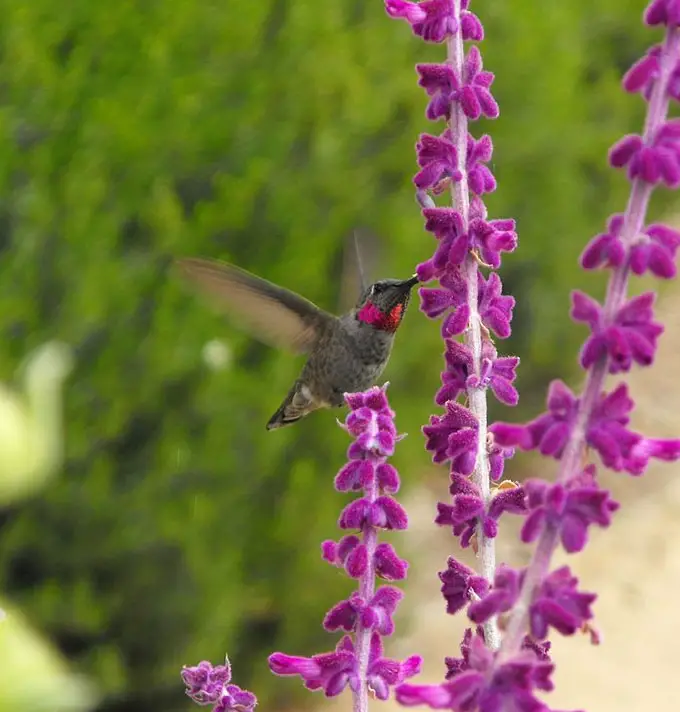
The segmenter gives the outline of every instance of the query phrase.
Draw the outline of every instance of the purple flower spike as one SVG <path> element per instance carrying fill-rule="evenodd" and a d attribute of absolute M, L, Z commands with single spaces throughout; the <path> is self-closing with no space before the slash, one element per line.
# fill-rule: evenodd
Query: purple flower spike
<path fill-rule="evenodd" d="M 488 118 L 496 118 L 499 114 L 498 106 L 489 90 L 495 76 L 490 72 L 483 71 L 481 54 L 477 48 L 473 46 L 468 53 L 464 64 L 462 80 L 448 64 L 418 64 L 416 68 L 420 76 L 420 84 L 431 98 L 427 108 L 427 117 L 433 121 L 442 117 L 449 119 L 451 114 L 452 102 L 459 102 L 465 114 L 473 121 L 483 115 Z"/>
<path fill-rule="evenodd" d="M 203 661 L 196 666 L 190 667 L 184 666 L 181 673 L 182 678 L 186 687 L 186 694 L 195 702 L 200 705 L 213 705 L 213 712 L 252 712 L 257 704 L 257 700 L 254 694 L 241 688 L 237 685 L 231 683 L 231 667 L 227 657 L 224 665 L 213 666 L 209 661 Z"/>
<path fill-rule="evenodd" d="M 276 675 L 299 675 L 308 689 L 321 690 L 329 697 L 337 695 L 349 687 L 354 697 L 354 707 L 365 710 L 369 693 L 386 700 L 390 688 L 418 672 L 421 658 L 413 657 L 403 662 L 383 658 L 382 638 L 394 632 L 394 614 L 402 596 L 401 591 L 391 586 L 376 587 L 376 579 L 394 581 L 406 578 L 408 563 L 398 557 L 391 544 L 377 542 L 379 529 L 399 530 L 407 528 L 407 513 L 391 495 L 399 490 L 399 476 L 394 467 L 386 462 L 399 438 L 386 394 L 386 388 L 374 387 L 365 392 L 344 394 L 349 410 L 343 428 L 355 439 L 348 452 L 349 461 L 335 477 L 335 487 L 340 492 L 362 491 L 362 495 L 346 505 L 339 518 L 339 527 L 344 530 L 355 529 L 359 533 L 344 536 L 337 542 L 329 540 L 322 543 L 322 557 L 358 581 L 358 589 L 330 609 L 324 619 L 324 628 L 329 631 L 343 630 L 350 634 L 341 639 L 334 652 L 305 657 L 276 653 L 269 657 L 270 668 Z"/>
<path fill-rule="evenodd" d="M 438 573 L 442 583 L 441 592 L 447 604 L 447 613 L 454 614 L 461 610 L 471 602 L 473 595 L 481 597 L 485 595 L 489 588 L 489 583 L 484 577 L 478 576 L 470 569 L 452 557 L 448 558 L 446 570 Z"/>
<path fill-rule="evenodd" d="M 656 185 L 662 182 L 671 188 L 679 187 L 680 183 L 680 120 L 669 120 L 658 128 L 650 145 L 647 145 L 639 135 L 627 135 L 611 148 L 609 156 L 611 166 L 619 168 L 627 166 L 627 173 L 630 180 L 638 178 L 652 185 Z"/>
<path fill-rule="evenodd" d="M 413 33 L 428 42 L 439 43 L 449 36 L 457 32 L 458 27 L 454 17 L 452 0 L 424 0 L 419 3 L 409 2 L 405 0 L 385 0 L 385 7 L 388 15 L 393 18 L 404 19 L 411 25 Z"/>
<path fill-rule="evenodd" d="M 609 492 L 598 487 L 595 476 L 595 467 L 591 465 L 585 469 L 581 476 L 575 477 L 565 485 L 558 483 L 551 485 L 544 481 L 532 479 L 525 482 L 524 487 L 530 512 L 522 528 L 521 537 L 526 544 L 536 540 L 547 527 L 552 527 L 558 530 L 562 545 L 568 553 L 580 552 L 586 545 L 588 528 L 593 524 L 605 528 L 610 525 L 612 514 L 619 508 L 619 504 L 611 498 Z"/>
<path fill-rule="evenodd" d="M 396 689 L 396 696 L 399 703 L 406 706 L 426 705 L 434 709 L 448 709 L 465 711 L 494 712 L 505 709 L 511 709 L 517 712 L 547 712 L 547 707 L 533 695 L 536 690 L 549 691 L 554 688 L 550 678 L 554 667 L 550 662 L 538 660 L 532 651 L 523 651 L 502 662 L 497 662 L 495 654 L 486 648 L 484 642 L 478 635 L 471 640 L 469 652 L 469 668 L 454 676 L 451 680 L 440 685 L 419 685 L 403 684 Z"/>
<path fill-rule="evenodd" d="M 432 188 L 442 180 L 447 178 L 458 182 L 463 176 L 457 166 L 457 150 L 446 134 L 442 137 L 438 137 L 427 134 L 422 134 L 416 146 L 419 165 L 421 169 L 414 178 L 415 185 L 421 189 Z"/>
<path fill-rule="evenodd" d="M 602 308 L 594 299 L 576 290 L 572 295 L 572 318 L 576 321 L 588 324 L 592 333 L 585 343 L 581 351 L 581 366 L 587 369 L 604 357 L 608 357 L 609 361 L 608 371 L 612 374 L 629 371 L 634 361 L 643 366 L 649 366 L 653 361 L 657 339 L 663 331 L 663 326 L 653 321 L 653 312 L 652 307 L 655 297 L 654 293 L 648 292 L 632 299 L 622 305 L 615 315 L 612 323 L 607 324 Z"/>

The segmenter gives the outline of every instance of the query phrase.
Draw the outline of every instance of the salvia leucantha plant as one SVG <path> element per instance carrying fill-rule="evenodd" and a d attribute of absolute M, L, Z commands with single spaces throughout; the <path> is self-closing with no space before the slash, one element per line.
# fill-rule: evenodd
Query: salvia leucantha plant
<path fill-rule="evenodd" d="M 642 133 L 623 137 L 608 153 L 611 167 L 625 170 L 631 186 L 627 205 L 587 244 L 580 258 L 584 270 L 607 269 L 609 278 L 604 304 L 577 290 L 572 295 L 571 318 L 590 330 L 579 355 L 586 377 L 579 395 L 557 380 L 549 386 L 546 411 L 527 424 L 487 423 L 487 393 L 510 407 L 519 402 L 514 383 L 519 358 L 499 355 L 495 342 L 510 336 L 514 299 L 503 293 L 499 270 L 503 253 L 515 251 L 518 242 L 513 219 L 489 219 L 483 197 L 497 188 L 489 163 L 494 149 L 489 135 L 473 136 L 469 126 L 481 116 L 494 120 L 500 112 L 491 90 L 495 75 L 484 69 L 478 44 L 484 37 L 483 26 L 467 0 L 384 0 L 389 17 L 406 20 L 415 36 L 447 48 L 443 63 L 416 65 L 419 83 L 429 98 L 426 116 L 443 130 L 419 136 L 416 146 L 418 168 L 414 182 L 426 229 L 435 239 L 434 255 L 416 268 L 421 282 L 439 281 L 437 287 L 420 288 L 421 310 L 431 319 L 440 319 L 446 361 L 435 403 L 443 409 L 422 429 L 434 462 L 449 466 L 451 499 L 438 504 L 436 524 L 449 527 L 464 547 L 474 547 L 480 567 L 476 572 L 451 557 L 440 577 L 448 613 L 466 612 L 470 622 L 460 645 L 460 656 L 447 658 L 444 682 L 426 686 L 404 681 L 420 672 L 420 656 L 398 661 L 384 656 L 384 639 L 394 631 L 393 614 L 403 594 L 392 583 L 406 578 L 407 566 L 388 542 L 379 542 L 379 530 L 407 529 L 407 515 L 394 497 L 400 487 L 398 473 L 387 461 L 399 439 L 384 387 L 345 396 L 350 410 L 343 427 L 355 439 L 348 449 L 348 461 L 335 478 L 336 490 L 360 494 L 343 509 L 338 524 L 344 536 L 322 544 L 322 557 L 357 581 L 357 591 L 330 609 L 322 625 L 329 631 L 343 633 L 333 651 L 304 658 L 275 652 L 268 661 L 274 674 L 300 676 L 307 688 L 333 696 L 349 688 L 355 712 L 366 712 L 370 700 L 386 700 L 392 687 L 400 704 L 468 712 L 549 712 L 549 706 L 537 696 L 553 689 L 549 634 L 587 632 L 595 642 L 599 635 L 592 622 L 595 593 L 582 590 L 568 566 L 551 569 L 551 558 L 558 545 L 571 555 L 586 547 L 589 526 L 607 527 L 619 506 L 598 483 L 598 466 L 633 475 L 643 475 L 651 458 L 672 462 L 680 457 L 680 441 L 650 438 L 629 428 L 634 403 L 624 382 L 605 391 L 605 377 L 652 364 L 662 325 L 654 320 L 654 292 L 628 298 L 628 279 L 648 274 L 661 279 L 674 278 L 680 233 L 661 223 L 646 224 L 647 205 L 656 186 L 680 187 L 680 120 L 667 119 L 670 101 L 680 101 L 680 0 L 653 0 L 644 11 L 645 24 L 662 29 L 664 37 L 630 68 L 622 81 L 626 92 L 639 93 L 648 106 Z M 256 697 L 232 684 L 229 662 L 215 667 L 206 662 L 182 670 L 189 697 L 219 712 L 254 709 Z M 528 566 L 521 569 L 496 564 L 494 542 L 503 512 L 522 516 L 521 541 L 534 547 Z M 504 462 L 518 450 L 535 450 L 559 462 L 554 483 L 532 478 L 520 486 L 503 478 Z"/>

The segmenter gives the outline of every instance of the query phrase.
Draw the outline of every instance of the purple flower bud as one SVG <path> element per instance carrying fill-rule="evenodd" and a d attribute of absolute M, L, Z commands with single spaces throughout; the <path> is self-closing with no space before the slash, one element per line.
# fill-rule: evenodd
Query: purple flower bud
<path fill-rule="evenodd" d="M 371 637 L 367 673 L 367 683 L 369 688 L 379 700 L 388 700 L 390 688 L 419 673 L 422 665 L 422 657 L 413 655 L 402 662 L 383 657 L 383 647 L 381 637 L 375 632 Z"/>
<path fill-rule="evenodd" d="M 587 369 L 604 357 L 609 357 L 608 371 L 613 374 L 630 370 L 633 362 L 646 366 L 652 363 L 658 337 L 663 331 L 663 326 L 653 321 L 653 312 L 652 307 L 655 297 L 654 293 L 649 292 L 633 298 L 619 308 L 612 321 L 605 317 L 602 307 L 593 299 L 582 292 L 574 291 L 572 295 L 572 308 L 571 315 L 574 320 L 588 324 L 592 333 L 585 343 L 581 351 L 581 365 Z"/>
<path fill-rule="evenodd" d="M 474 466 L 476 454 L 478 422 L 469 410 L 454 402 L 450 401 L 446 403 L 446 414 L 439 416 L 431 416 L 429 425 L 422 427 L 427 440 L 426 449 L 434 453 L 433 462 L 442 462 L 451 459 L 456 471 L 465 474 L 470 474 Z"/>
<path fill-rule="evenodd" d="M 652 224 L 635 236 L 629 248 L 631 272 L 641 275 L 649 271 L 659 278 L 668 279 L 674 277 L 676 273 L 675 259 L 680 242 L 680 232 L 661 224 Z M 581 264 L 584 269 L 594 269 L 602 267 L 617 268 L 622 267 L 627 253 L 620 235 L 623 227 L 623 215 L 614 213 L 609 219 L 607 232 L 596 236 L 585 249 L 581 257 Z"/>
<path fill-rule="evenodd" d="M 514 605 L 519 596 L 521 581 L 519 572 L 508 566 L 501 565 L 497 567 L 494 579 L 493 588 L 478 600 L 471 604 L 468 610 L 469 619 L 478 624 L 483 623 L 495 615 L 509 611 Z"/>
<path fill-rule="evenodd" d="M 630 248 L 630 264 L 631 270 L 634 274 L 641 275 L 649 271 L 657 277 L 664 279 L 674 278 L 676 274 L 675 260 L 677 251 L 680 246 L 680 232 L 662 224 L 652 224 L 639 234 Z"/>
<path fill-rule="evenodd" d="M 458 28 L 454 17 L 452 0 L 424 0 L 419 3 L 409 2 L 405 0 L 385 0 L 385 6 L 388 15 L 393 18 L 405 19 L 411 26 L 414 34 L 421 37 L 426 41 L 436 43 L 441 42 L 447 37 L 456 32 Z"/>
<path fill-rule="evenodd" d="M 484 596 L 489 588 L 489 583 L 485 578 L 477 575 L 470 569 L 458 561 L 453 557 L 449 557 L 446 570 L 438 573 L 442 583 L 441 592 L 447 604 L 447 613 L 454 615 L 470 603 L 472 595 Z"/>
<path fill-rule="evenodd" d="M 230 684 L 231 676 L 231 667 L 227 657 L 224 665 L 213 666 L 209 661 L 203 661 L 197 666 L 190 667 L 184 666 L 181 673 L 182 678 L 186 686 L 186 694 L 195 702 L 200 705 L 213 705 L 213 712 L 252 712 L 257 704 L 257 699 L 253 693 L 241 689 L 238 685 Z"/>
<path fill-rule="evenodd" d="M 559 483 L 551 485 L 544 481 L 531 479 L 524 483 L 530 513 L 523 525 L 521 536 L 523 542 L 528 543 L 536 540 L 546 527 L 553 527 L 558 530 L 563 547 L 569 553 L 574 553 L 582 550 L 587 542 L 588 527 L 594 524 L 604 528 L 611 524 L 611 515 L 619 508 L 619 504 L 611 499 L 609 491 L 599 488 L 595 479 L 595 466 L 589 466 L 582 475 L 571 479 L 566 485 Z"/>
<path fill-rule="evenodd" d="M 625 137 L 612 147 L 609 154 L 610 163 L 614 167 L 622 167 L 627 166 L 627 174 L 630 180 L 638 178 L 652 185 L 656 185 L 662 182 L 671 188 L 679 187 L 680 183 L 680 120 L 670 120 L 659 126 L 650 145 L 647 145 L 639 135 L 629 135 Z"/>
<path fill-rule="evenodd" d="M 335 487 L 339 492 L 354 491 L 365 489 L 371 485 L 375 476 L 376 476 L 374 463 L 369 460 L 350 460 L 340 471 L 336 476 L 335 481 Z"/>
<path fill-rule="evenodd" d="M 402 530 L 408 528 L 408 518 L 404 509 L 392 497 L 382 496 L 372 501 L 365 497 L 355 500 L 346 506 L 341 515 L 338 524 L 341 529 L 362 529 L 366 526 L 381 528 L 389 530 Z"/>
<path fill-rule="evenodd" d="M 470 191 L 478 196 L 495 191 L 496 187 L 496 182 L 494 177 L 490 170 L 485 164 L 492 158 L 493 146 L 490 136 L 485 134 L 477 141 L 468 133 L 467 142 L 466 169 L 467 169 L 468 184 Z"/>
<path fill-rule="evenodd" d="M 591 606 L 598 596 L 591 593 L 582 593 L 577 590 L 578 579 L 571 574 L 569 567 L 564 566 L 549 574 L 543 581 L 531 604 L 530 611 L 530 620 L 531 634 L 535 639 L 542 640 L 547 636 L 548 628 L 552 627 L 563 635 L 572 635 L 582 627 L 584 623 L 593 617 Z"/>
<path fill-rule="evenodd" d="M 506 338 L 511 334 L 510 325 L 515 298 L 501 295 L 502 285 L 501 280 L 497 273 L 491 272 L 486 280 L 480 271 L 478 276 L 479 284 L 479 312 L 485 326 L 500 338 Z"/>
<path fill-rule="evenodd" d="M 403 594 L 400 590 L 390 586 L 382 586 L 367 604 L 358 593 L 353 593 L 349 599 L 340 602 L 329 611 L 324 620 L 324 627 L 330 631 L 342 629 L 348 632 L 354 631 L 359 620 L 365 628 L 376 631 L 381 635 L 391 635 L 394 630 L 394 623 L 392 617 Z"/>
<path fill-rule="evenodd" d="M 677 0 L 653 0 L 647 8 L 645 12 L 644 19 L 647 24 L 651 26 L 662 24 L 670 28 L 676 27 L 680 26 L 680 2 Z"/>
<path fill-rule="evenodd" d="M 463 177 L 457 166 L 458 157 L 456 149 L 446 133 L 442 136 L 438 137 L 427 134 L 422 134 L 416 146 L 418 160 L 418 164 L 421 168 L 414 178 L 415 185 L 419 188 L 424 189 L 433 187 L 443 179 L 448 178 L 454 181 L 458 181 Z"/>
<path fill-rule="evenodd" d="M 469 51 L 463 66 L 462 80 L 451 66 L 446 64 L 420 64 L 415 66 L 420 76 L 419 83 L 431 98 L 427 108 L 427 117 L 434 121 L 441 117 L 450 118 L 452 102 L 459 102 L 465 114 L 472 120 L 478 119 L 482 114 L 488 118 L 496 118 L 499 114 L 498 106 L 489 90 L 495 76 L 490 72 L 482 71 L 481 53 L 474 45 Z"/>
<path fill-rule="evenodd" d="M 609 219 L 607 226 L 607 232 L 597 235 L 586 247 L 581 256 L 581 266 L 585 269 L 594 269 L 602 267 L 617 268 L 624 264 L 626 251 L 620 236 L 623 225 L 623 215 L 614 213 Z"/>
<path fill-rule="evenodd" d="M 391 581 L 402 580 L 406 578 L 408 567 L 408 563 L 398 557 L 392 546 L 388 543 L 383 542 L 377 546 L 373 557 L 376 575 L 384 580 Z"/>
<path fill-rule="evenodd" d="M 383 491 L 390 494 L 395 494 L 399 491 L 400 485 L 400 481 L 397 469 L 388 463 L 382 463 L 377 466 L 376 472 L 376 476 L 379 490 Z"/>

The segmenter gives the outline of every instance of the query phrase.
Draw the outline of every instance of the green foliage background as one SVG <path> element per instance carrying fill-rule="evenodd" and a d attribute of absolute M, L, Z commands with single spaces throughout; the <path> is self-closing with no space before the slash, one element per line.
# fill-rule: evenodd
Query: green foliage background
<path fill-rule="evenodd" d="M 414 62 L 441 60 L 444 48 L 422 45 L 403 24 L 389 21 L 379 0 L 226 2 L 174 0 L 0 2 L 0 287 L 1 373 L 7 378 L 27 349 L 54 337 L 75 345 L 78 364 L 67 393 L 67 462 L 64 472 L 38 499 L 1 514 L 0 586 L 66 654 L 77 669 L 94 676 L 106 694 L 100 710 L 184 710 L 179 666 L 230 652 L 239 683 L 256 689 L 264 706 L 291 701 L 301 686 L 270 677 L 265 658 L 274 648 L 308 654 L 332 645 L 318 624 L 325 609 L 348 589 L 342 577 L 319 561 L 319 541 L 331 535 L 342 502 L 330 485 L 347 443 L 330 413 L 319 414 L 293 429 L 266 434 L 263 427 L 295 376 L 300 362 L 252 343 L 183 291 L 167 272 L 171 256 L 185 254 L 227 258 L 334 309 L 344 236 L 363 225 L 380 235 L 383 250 L 378 276 L 407 276 L 433 249 L 413 199 L 414 141 L 426 127 L 424 96 L 415 81 Z M 526 413 L 537 409 L 547 379 L 571 372 L 581 332 L 566 320 L 569 289 L 584 282 L 575 261 L 587 237 L 601 229 L 607 214 L 625 206 L 626 182 L 606 167 L 606 150 L 623 132 L 640 130 L 644 104 L 619 90 L 620 75 L 655 37 L 641 26 L 642 0 L 572 0 L 568 3 L 474 0 L 485 26 L 484 65 L 496 73 L 494 92 L 503 113 L 491 126 L 499 191 L 488 201 L 492 217 L 516 216 L 522 248 L 506 260 L 502 274 L 508 291 L 518 297 L 514 337 L 504 348 L 523 357 L 520 381 Z M 436 326 L 411 309 L 387 374 L 400 428 L 412 434 L 399 448 L 396 463 L 412 483 L 428 462 L 417 430 L 430 413 L 443 351 Z M 205 342 L 225 337 L 235 356 L 231 369 L 214 373 L 200 357 Z M 589 286 L 601 290 L 600 278 L 588 277 Z"/>

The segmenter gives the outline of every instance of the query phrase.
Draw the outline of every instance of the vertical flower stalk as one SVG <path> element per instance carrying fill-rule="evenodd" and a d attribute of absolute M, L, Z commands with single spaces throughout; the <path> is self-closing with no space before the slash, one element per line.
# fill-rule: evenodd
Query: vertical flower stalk
<path fill-rule="evenodd" d="M 358 583 L 358 589 L 347 599 L 339 602 L 326 615 L 323 625 L 328 632 L 342 631 L 346 632 L 332 652 L 306 657 L 275 653 L 269 657 L 270 668 L 276 675 L 299 675 L 309 690 L 323 690 L 327 697 L 338 695 L 348 686 L 352 691 L 354 712 L 367 712 L 370 693 L 380 700 L 388 699 L 391 687 L 420 672 L 421 658 L 415 655 L 402 662 L 383 657 L 383 639 L 394 631 L 393 616 L 403 592 L 389 584 L 375 588 L 376 578 L 386 581 L 397 581 L 406 578 L 407 563 L 399 558 L 390 543 L 378 543 L 378 531 L 383 530 L 405 530 L 408 523 L 406 512 L 392 496 L 398 492 L 400 485 L 397 470 L 386 461 L 394 452 L 398 437 L 394 422 L 394 412 L 390 409 L 384 388 L 375 387 L 363 393 L 345 395 L 350 411 L 343 427 L 355 439 L 348 449 L 348 462 L 335 477 L 335 489 L 340 492 L 361 492 L 362 496 L 349 503 L 341 513 L 338 523 L 341 530 L 348 532 L 338 541 L 325 541 L 322 545 L 322 556 L 328 562 L 342 569 Z"/>
<path fill-rule="evenodd" d="M 603 389 L 606 375 L 628 372 L 634 364 L 651 366 L 663 326 L 653 320 L 654 292 L 627 298 L 629 277 L 650 272 L 659 278 L 672 278 L 676 272 L 675 260 L 680 234 L 663 224 L 644 225 L 652 190 L 662 184 L 670 188 L 680 187 L 680 121 L 667 119 L 669 101 L 680 99 L 680 2 L 676 0 L 655 0 L 645 9 L 645 24 L 665 26 L 665 38 L 633 66 L 622 80 L 625 91 L 641 93 L 648 105 L 643 135 L 626 135 L 608 153 L 612 168 L 625 168 L 632 187 L 624 213 L 611 216 L 606 232 L 595 237 L 587 246 L 580 259 L 584 269 L 608 268 L 610 275 L 604 306 L 578 290 L 572 293 L 571 319 L 586 324 L 591 332 L 581 349 L 580 364 L 588 372 L 582 394 L 577 398 L 562 382 L 552 382 L 548 396 L 548 412 L 522 427 L 499 422 L 493 428 L 497 443 L 527 450 L 535 449 L 560 461 L 556 484 L 551 487 L 541 482 L 530 483 L 530 515 L 523 528 L 522 539 L 538 542 L 512 612 L 501 653 L 506 659 L 516 651 L 524 633 L 538 590 L 547 577 L 552 553 L 560 540 L 567 551 L 579 551 L 585 544 L 585 534 L 574 533 L 574 498 L 580 498 L 585 519 L 608 525 L 608 512 L 616 508 L 595 482 L 595 468 L 591 466 L 584 488 L 583 460 L 589 450 L 596 452 L 606 467 L 636 475 L 643 474 L 652 458 L 668 461 L 680 458 L 680 441 L 652 439 L 627 428 L 634 403 L 623 383 L 607 394 Z"/>
<path fill-rule="evenodd" d="M 604 392 L 605 376 L 628 372 L 634 364 L 651 366 L 662 326 L 653 320 L 654 293 L 627 298 L 629 277 L 649 272 L 663 279 L 675 276 L 680 233 L 660 224 L 644 225 L 652 189 L 661 184 L 674 189 L 680 186 L 680 121 L 667 119 L 669 100 L 680 100 L 680 0 L 654 0 L 645 11 L 646 24 L 665 26 L 664 42 L 650 50 L 625 76 L 623 84 L 628 92 L 640 92 L 649 105 L 643 134 L 627 136 L 610 149 L 610 165 L 626 169 L 632 187 L 625 211 L 609 218 L 607 230 L 590 241 L 580 259 L 584 269 L 605 268 L 611 273 L 604 305 L 580 292 L 573 292 L 571 317 L 591 330 L 580 352 L 580 365 L 588 372 L 581 395 L 577 396 L 560 380 L 550 384 L 546 412 L 524 425 L 497 423 L 490 427 L 491 461 L 511 455 L 514 449 L 534 450 L 560 461 L 555 483 L 531 479 L 521 488 L 505 488 L 495 496 L 500 508 L 527 514 L 520 534 L 523 542 L 536 544 L 529 565 L 519 571 L 504 565 L 497 567 L 492 583 L 452 559 L 441 580 L 450 613 L 465 609 L 475 629 L 467 629 L 460 648 L 462 657 L 446 659 L 446 681 L 438 685 L 399 685 L 396 698 L 404 705 L 422 705 L 461 712 L 511 710 L 549 711 L 539 694 L 553 689 L 549 634 L 552 629 L 566 636 L 584 631 L 596 645 L 600 636 L 592 624 L 595 593 L 581 591 L 568 565 L 550 571 L 551 557 L 559 544 L 570 555 L 586 547 L 590 526 L 607 527 L 619 506 L 598 483 L 596 465 L 589 459 L 596 454 L 606 468 L 640 476 L 653 458 L 670 462 L 680 459 L 680 440 L 648 438 L 628 427 L 634 404 L 624 383 Z M 472 471 L 470 445 L 479 429 L 477 416 L 449 399 L 468 383 L 470 362 L 474 368 L 474 344 L 447 348 L 447 361 L 466 364 L 450 370 L 437 400 L 446 404 L 447 414 L 428 427 L 428 444 L 439 461 L 452 457 L 459 476 Z M 452 482 L 453 506 L 440 506 L 439 521 L 452 524 L 464 542 L 469 537 L 472 520 L 493 536 L 493 503 L 485 510 L 483 494 L 474 488 L 477 482 L 460 477 Z M 427 0 L 408 9 L 416 33 L 425 26 L 424 14 L 447 7 L 445 0 Z M 489 639 L 487 623 L 495 618 L 502 623 L 500 648 Z M 430 304 L 461 306 L 442 292 L 429 296 Z M 454 21 L 445 25 L 453 33 L 459 21 L 454 11 Z"/>
<path fill-rule="evenodd" d="M 442 386 L 435 399 L 447 412 L 433 416 L 423 430 L 435 462 L 449 462 L 453 504 L 440 503 L 436 523 L 451 526 L 463 546 L 474 545 L 480 562 L 480 574 L 489 584 L 495 576 L 495 544 L 498 517 L 502 511 L 523 512 L 523 493 L 510 494 L 513 485 L 491 486 L 501 478 L 504 459 L 512 453 L 496 446 L 487 429 L 487 390 L 506 405 L 517 405 L 518 395 L 512 384 L 519 358 L 499 357 L 492 338 L 508 338 L 515 299 L 502 294 L 502 284 L 496 271 L 501 265 L 501 253 L 513 251 L 517 245 L 514 219 L 488 220 L 483 196 L 497 189 L 495 179 L 488 166 L 494 148 L 488 134 L 476 139 L 468 132 L 468 124 L 482 117 L 496 119 L 500 110 L 490 91 L 495 75 L 483 69 L 481 54 L 476 45 L 465 51 L 465 42 L 483 40 L 482 22 L 469 9 L 469 0 L 426 0 L 416 3 L 405 0 L 384 0 L 388 15 L 408 21 L 414 33 L 426 41 L 446 44 L 447 55 L 445 63 L 416 65 L 420 85 L 430 98 L 425 115 L 432 121 L 444 120 L 447 126 L 440 135 L 421 134 L 416 147 L 419 171 L 414 178 L 417 199 L 421 206 L 426 228 L 438 241 L 433 257 L 416 268 L 422 282 L 438 279 L 440 288 L 421 288 L 421 309 L 429 318 L 443 317 L 442 334 L 446 349 Z M 483 624 L 485 640 L 491 649 L 497 649 L 501 640 L 494 615 Z M 433 197 L 449 192 L 453 207 L 437 207 Z M 455 402 L 462 396 L 465 405 Z"/>

